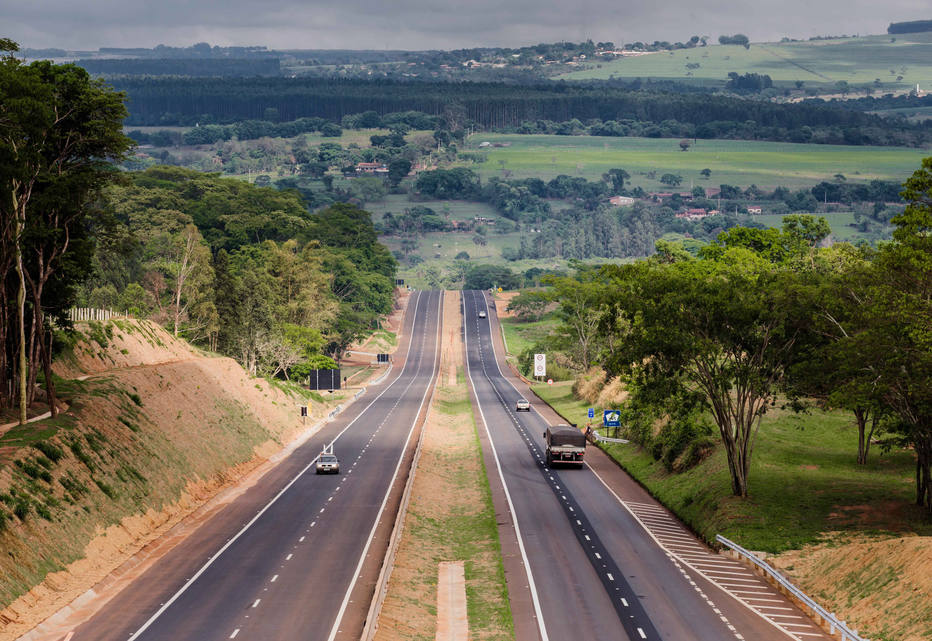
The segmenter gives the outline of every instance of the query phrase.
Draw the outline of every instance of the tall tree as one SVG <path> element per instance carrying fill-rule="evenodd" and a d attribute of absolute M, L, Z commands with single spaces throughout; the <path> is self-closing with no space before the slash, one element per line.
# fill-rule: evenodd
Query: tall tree
<path fill-rule="evenodd" d="M 113 174 L 112 160 L 122 157 L 132 142 L 122 134 L 122 122 L 126 115 L 122 94 L 116 93 L 76 65 L 56 65 L 44 60 L 26 65 L 12 55 L 18 49 L 14 42 L 2 40 L 0 50 L 7 52 L 0 61 L 0 210 L 7 239 L 3 247 L 12 251 L 18 284 L 15 319 L 18 330 L 16 364 L 20 421 L 25 422 L 30 368 L 36 368 L 35 357 L 29 364 L 26 342 L 26 282 L 32 291 L 33 315 L 30 333 L 43 362 L 51 411 L 56 412 L 51 372 L 51 351 L 44 323 L 44 290 L 51 277 L 63 269 L 63 258 L 69 249 L 73 230 L 80 224 L 87 212 L 87 205 Z"/>
<path fill-rule="evenodd" d="M 661 390 L 668 395 L 698 393 L 717 424 L 726 454 L 734 495 L 748 497 L 750 465 L 759 422 L 773 401 L 799 335 L 798 321 L 807 315 L 797 309 L 792 272 L 778 268 L 744 248 L 731 248 L 719 259 L 604 267 L 608 279 L 610 311 L 602 316 L 604 330 L 617 345 L 605 361 L 608 373 L 632 376 L 639 388 Z"/>
<path fill-rule="evenodd" d="M 916 503 L 932 513 L 932 158 L 924 158 L 922 165 L 905 184 L 902 194 L 909 204 L 902 214 L 891 220 L 896 227 L 893 233 L 895 242 L 883 247 L 876 261 L 876 299 L 869 309 L 871 327 L 861 335 L 863 342 L 877 347 L 869 352 L 874 358 L 872 364 L 879 372 L 882 380 L 883 398 L 894 419 L 893 427 L 916 452 Z"/>

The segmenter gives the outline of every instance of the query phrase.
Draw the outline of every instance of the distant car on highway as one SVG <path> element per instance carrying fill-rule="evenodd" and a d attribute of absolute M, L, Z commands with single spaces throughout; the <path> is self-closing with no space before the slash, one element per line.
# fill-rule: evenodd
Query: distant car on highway
<path fill-rule="evenodd" d="M 523 398 L 519 398 L 516 402 L 515 411 L 530 411 L 530 404 L 528 400 Z"/>
<path fill-rule="evenodd" d="M 478 312 L 478 317 L 482 319 L 486 318 L 487 317 L 487 313 L 483 310 Z"/>
<path fill-rule="evenodd" d="M 316 465 L 316 473 L 321 474 L 328 473 L 339 474 L 340 467 L 338 459 L 335 455 L 328 453 L 319 455 Z"/>

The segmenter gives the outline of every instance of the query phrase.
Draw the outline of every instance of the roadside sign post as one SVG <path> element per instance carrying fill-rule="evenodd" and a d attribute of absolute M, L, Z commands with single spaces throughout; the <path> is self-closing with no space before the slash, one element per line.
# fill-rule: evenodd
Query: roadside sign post
<path fill-rule="evenodd" d="M 594 408 L 588 408 L 587 414 L 587 418 L 589 419 L 593 419 L 595 415 L 594 410 Z"/>
<path fill-rule="evenodd" d="M 603 410 L 603 424 L 606 428 L 611 427 L 615 436 L 617 437 L 618 429 L 620 426 L 620 410 Z"/>
<path fill-rule="evenodd" d="M 538 353 L 534 355 L 534 376 L 543 379 L 546 375 L 546 354 L 542 353 Z"/>

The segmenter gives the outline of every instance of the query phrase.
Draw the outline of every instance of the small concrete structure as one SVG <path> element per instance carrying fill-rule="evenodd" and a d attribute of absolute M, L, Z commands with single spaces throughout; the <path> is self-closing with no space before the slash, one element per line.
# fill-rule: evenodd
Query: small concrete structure
<path fill-rule="evenodd" d="M 468 629 L 467 606 L 465 584 L 464 562 L 460 561 L 439 563 L 438 572 L 437 595 L 437 625 L 435 641 L 468 641 L 469 636 Z"/>

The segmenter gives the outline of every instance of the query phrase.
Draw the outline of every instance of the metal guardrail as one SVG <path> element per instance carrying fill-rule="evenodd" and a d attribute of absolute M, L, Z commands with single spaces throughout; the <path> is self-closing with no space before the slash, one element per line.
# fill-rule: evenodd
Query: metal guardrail
<path fill-rule="evenodd" d="M 850 629 L 844 621 L 838 620 L 834 614 L 829 612 L 803 592 L 767 563 L 739 545 L 720 535 L 716 535 L 716 540 L 736 553 L 761 570 L 782 587 L 785 591 L 798 600 L 814 614 L 822 619 L 824 623 L 829 629 L 830 634 L 839 636 L 842 641 L 870 641 L 859 635 L 856 630 Z"/>
<path fill-rule="evenodd" d="M 616 438 L 603 436 L 594 431 L 594 434 L 596 441 L 601 442 L 619 443 L 624 444 L 629 444 L 630 440 L 626 439 Z"/>

